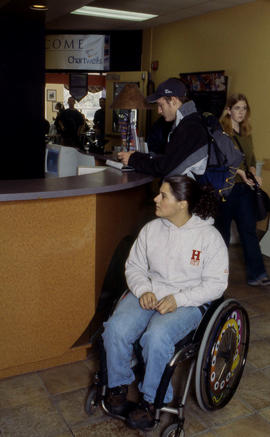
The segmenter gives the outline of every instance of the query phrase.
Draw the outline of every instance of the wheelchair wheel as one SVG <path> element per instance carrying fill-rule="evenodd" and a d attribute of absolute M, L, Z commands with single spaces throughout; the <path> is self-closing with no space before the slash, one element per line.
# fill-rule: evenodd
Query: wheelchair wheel
<path fill-rule="evenodd" d="M 185 437 L 185 433 L 183 429 L 179 432 L 181 433 L 176 436 L 176 433 L 178 425 L 177 423 L 172 423 L 174 424 L 169 425 L 163 432 L 161 437 Z"/>
<path fill-rule="evenodd" d="M 98 387 L 94 386 L 90 388 L 85 404 L 85 410 L 88 415 L 89 415 L 93 414 L 94 410 L 97 406 L 97 388 Z"/>
<path fill-rule="evenodd" d="M 232 299 L 228 299 L 219 306 L 212 316 L 203 336 L 199 351 L 196 365 L 195 380 L 196 397 L 200 407 L 204 410 L 213 410 L 223 408 L 230 400 L 234 394 L 240 381 L 244 368 L 248 351 L 249 339 L 249 320 L 246 310 L 236 301 Z"/>

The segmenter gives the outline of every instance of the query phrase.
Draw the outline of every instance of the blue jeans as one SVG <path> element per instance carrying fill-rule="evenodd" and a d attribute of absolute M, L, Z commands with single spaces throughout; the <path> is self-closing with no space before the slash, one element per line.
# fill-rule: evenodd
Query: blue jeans
<path fill-rule="evenodd" d="M 128 385 L 132 383 L 135 378 L 132 370 L 130 364 L 133 353 L 133 344 L 139 337 L 142 350 L 143 358 L 146 365 L 144 379 L 139 388 L 143 394 L 146 401 L 153 403 L 158 386 L 163 372 L 167 364 L 174 354 L 174 347 L 176 343 L 187 335 L 191 331 L 197 327 L 202 317 L 201 310 L 197 307 L 180 307 L 176 311 L 162 315 L 154 310 L 148 310 L 142 309 L 137 298 L 130 292 L 119 304 L 113 314 L 108 321 L 104 323 L 105 329 L 103 335 L 104 346 L 106 351 L 108 375 L 108 385 L 110 388 L 122 385 Z M 166 403 L 171 402 L 173 395 L 173 390 L 170 382 L 164 401 Z"/>
<path fill-rule="evenodd" d="M 247 280 L 256 280 L 267 276 L 256 232 L 256 223 L 255 208 L 253 192 L 247 184 L 243 183 L 236 183 L 226 202 L 222 203 L 220 209 L 220 214 L 216 222 L 216 226 L 222 235 L 228 247 L 229 245 L 231 224 L 232 220 L 235 220 L 239 234 L 240 239 L 243 249 L 247 274 Z"/>

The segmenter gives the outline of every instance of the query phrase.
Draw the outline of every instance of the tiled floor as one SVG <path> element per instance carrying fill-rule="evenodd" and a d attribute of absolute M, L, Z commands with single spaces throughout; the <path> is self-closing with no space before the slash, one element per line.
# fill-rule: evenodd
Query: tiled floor
<path fill-rule="evenodd" d="M 0 437 L 91 437 L 97 436 L 108 437 L 118 437 L 122 436 L 135 437 L 144 434 L 126 428 L 125 424 L 107 416 L 98 408 L 90 418 L 84 411 L 84 403 L 87 391 L 97 365 L 96 355 L 93 350 L 87 361 L 75 363 L 51 369 L 11 378 L 0 381 Z M 216 412 L 206 413 L 199 408 L 192 393 L 189 397 L 186 413 L 186 437 L 196 436 L 213 437 L 244 437 L 248 436 L 263 437 L 270 437 L 270 289 L 253 288 L 246 286 L 241 248 L 233 245 L 230 250 L 230 261 L 231 269 L 229 290 L 225 293 L 227 297 L 235 297 L 245 306 L 249 313 L 251 325 L 251 339 L 247 365 L 238 390 L 231 402 L 223 409 Z M 159 436 L 165 424 L 173 418 L 164 414 L 159 428 L 153 432 L 144 435 Z M 270 258 L 265 258 L 267 268 L 270 273 Z M 175 378 L 181 373 L 185 369 L 178 369 Z"/>

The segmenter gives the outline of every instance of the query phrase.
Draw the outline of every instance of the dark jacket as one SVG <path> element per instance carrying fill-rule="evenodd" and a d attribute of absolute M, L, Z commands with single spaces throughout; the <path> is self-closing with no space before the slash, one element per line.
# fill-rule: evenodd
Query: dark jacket
<path fill-rule="evenodd" d="M 207 132 L 202 123 L 201 116 L 197 113 L 194 101 L 189 101 L 181 106 L 177 113 L 177 117 L 169 137 L 169 140 L 165 148 L 164 154 L 154 156 L 150 154 L 145 154 L 136 152 L 130 156 L 128 164 L 133 167 L 136 171 L 150 174 L 156 177 L 162 177 L 168 175 L 172 175 L 189 174 L 189 168 L 193 174 L 203 174 L 205 170 L 207 162 L 208 144 L 208 137 Z"/>
<path fill-rule="evenodd" d="M 58 119 L 63 123 L 64 129 L 61 133 L 63 139 L 64 145 L 71 145 L 78 146 L 80 145 L 79 132 L 79 127 L 84 125 L 84 118 L 82 114 L 76 109 L 70 109 L 68 108 L 63 111 Z"/>
<path fill-rule="evenodd" d="M 154 122 L 150 130 L 149 134 L 147 138 L 147 143 L 149 151 L 150 152 L 152 152 L 156 154 L 164 154 L 166 145 L 167 145 L 169 132 L 171 131 L 173 124 L 173 122 L 166 122 L 163 116 L 161 116 Z"/>

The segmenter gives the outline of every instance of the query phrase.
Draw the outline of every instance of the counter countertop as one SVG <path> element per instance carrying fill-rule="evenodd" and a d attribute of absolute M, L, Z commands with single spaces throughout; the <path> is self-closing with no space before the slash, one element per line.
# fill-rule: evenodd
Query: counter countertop
<path fill-rule="evenodd" d="M 76 176 L 57 178 L 27 179 L 23 180 L 4 180 L 0 181 L 0 202 L 9 201 L 31 200 L 36 199 L 57 198 L 96 194 L 128 189 L 142 185 L 152 181 L 153 177 L 142 173 L 130 172 L 125 173 L 120 170 L 109 167 L 98 173 Z"/>

